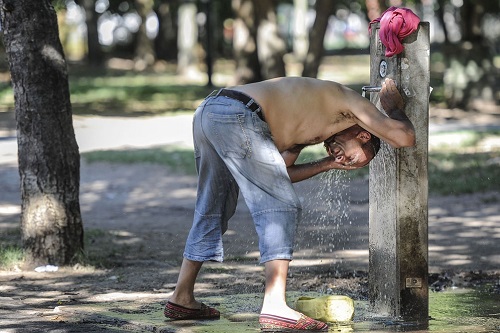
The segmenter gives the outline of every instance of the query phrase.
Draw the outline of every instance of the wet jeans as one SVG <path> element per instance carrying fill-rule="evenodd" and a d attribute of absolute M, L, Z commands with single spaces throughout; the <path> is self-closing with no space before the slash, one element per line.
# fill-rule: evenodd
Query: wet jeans
<path fill-rule="evenodd" d="M 286 166 L 272 139 L 267 123 L 261 120 L 258 116 L 239 101 L 224 96 L 213 96 L 207 98 L 196 110 L 193 121 L 193 129 L 195 156 L 198 173 L 198 189 L 193 224 L 186 243 L 184 257 L 193 261 L 223 261 L 223 251 L 222 236 L 228 228 L 228 221 L 235 212 L 239 191 L 240 191 L 252 215 L 259 240 L 259 248 L 262 262 L 277 259 L 292 259 L 294 239 L 297 223 L 300 219 L 301 205 L 286 170 Z"/>

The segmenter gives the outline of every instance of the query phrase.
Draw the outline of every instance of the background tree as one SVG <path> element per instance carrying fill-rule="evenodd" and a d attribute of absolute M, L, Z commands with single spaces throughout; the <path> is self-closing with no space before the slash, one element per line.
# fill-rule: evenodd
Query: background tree
<path fill-rule="evenodd" d="M 306 58 L 305 58 L 302 76 L 309 77 L 317 77 L 319 68 L 324 50 L 324 38 L 328 23 L 328 21 L 334 10 L 335 6 L 335 2 L 330 0 L 317 0 L 315 6 L 316 15 L 314 23 L 309 36 L 309 49 Z"/>
<path fill-rule="evenodd" d="M 98 23 L 99 15 L 95 9 L 95 0 L 80 0 L 76 3 L 78 3 L 84 8 L 85 12 L 85 18 L 87 34 L 87 60 L 89 64 L 95 66 L 99 66 L 103 65 L 104 61 L 104 54 L 102 50 L 101 46 L 99 42 L 98 29 Z"/>
<path fill-rule="evenodd" d="M 198 72 L 198 62 L 196 49 L 198 37 L 198 28 L 196 20 L 197 7 L 195 1 L 189 0 L 183 0 L 178 9 L 178 22 L 179 26 L 178 31 L 178 43 L 177 72 L 182 75 L 189 75 Z"/>
<path fill-rule="evenodd" d="M 494 58 L 495 54 L 494 47 L 486 37 L 485 18 L 488 13 L 500 13 L 500 5 L 499 1 L 479 0 L 464 0 L 460 7 L 454 7 L 449 1 L 439 0 L 438 2 L 440 17 L 445 35 L 445 40 L 442 46 L 442 57 L 445 69 L 443 78 L 445 98 L 449 107 L 472 108 L 474 103 L 479 100 L 494 102 L 498 103 L 500 96 L 495 96 L 499 82 L 498 71 L 494 65 Z M 458 33 L 451 37 L 448 27 L 458 28 Z M 455 21 L 450 21 L 449 17 L 455 17 Z"/>
<path fill-rule="evenodd" d="M 71 259 L 83 249 L 83 231 L 79 200 L 79 178 L 80 158 L 73 128 L 66 63 L 59 37 L 56 14 L 50 0 L 0 0 L 0 12 L 4 36 L 4 42 L 8 59 L 14 93 L 18 140 L 19 169 L 22 199 L 21 224 L 23 246 L 26 252 L 27 264 L 52 264 L 61 265 L 70 263 Z"/>
<path fill-rule="evenodd" d="M 144 69 L 153 66 L 156 61 L 156 55 L 154 49 L 154 44 L 153 40 L 149 37 L 147 33 L 147 29 L 146 25 L 148 17 L 153 11 L 154 0 L 135 0 L 135 7 L 140 18 L 140 22 L 139 29 L 137 33 L 136 45 L 135 50 L 135 63 L 136 69 Z"/>
<path fill-rule="evenodd" d="M 234 32 L 233 43 L 234 55 L 234 59 L 236 63 L 235 84 L 242 84 L 260 81 L 262 78 L 257 50 L 256 32 L 255 13 L 254 4 L 252 0 L 232 0 L 232 6 L 235 13 Z"/>
<path fill-rule="evenodd" d="M 158 18 L 159 23 L 158 34 L 154 42 L 156 55 L 157 59 L 170 60 L 175 60 L 177 57 L 177 25 L 176 16 L 178 5 L 178 1 L 170 1 L 163 0 L 161 1 L 156 1 L 154 10 Z"/>
<path fill-rule="evenodd" d="M 276 7 L 277 3 L 276 1 L 262 0 L 253 0 L 255 8 L 255 12 L 256 18 L 254 22 L 257 24 L 257 32 L 256 36 L 257 46 L 257 51 L 260 67 L 261 75 L 263 79 L 269 79 L 277 77 L 281 77 L 286 75 L 285 71 L 284 56 L 286 52 L 286 46 L 283 38 L 279 35 L 278 31 Z"/>

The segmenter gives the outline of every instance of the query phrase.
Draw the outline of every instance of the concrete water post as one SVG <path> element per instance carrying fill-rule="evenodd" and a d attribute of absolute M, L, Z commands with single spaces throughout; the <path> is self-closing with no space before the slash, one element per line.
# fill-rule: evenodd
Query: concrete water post
<path fill-rule="evenodd" d="M 417 322 L 428 322 L 428 176 L 427 172 L 428 154 L 428 131 L 430 82 L 430 55 L 429 22 L 422 22 L 414 33 L 403 40 L 404 52 L 389 58 L 385 57 L 385 48 L 379 38 L 379 23 L 373 23 L 371 27 L 370 46 L 371 65 L 370 82 L 371 86 L 380 86 L 382 81 L 387 77 L 394 79 L 405 100 L 405 112 L 414 125 L 416 132 L 416 147 L 395 149 L 383 142 L 379 155 L 370 163 L 369 218 L 369 296 L 372 309 L 378 316 Z M 380 108 L 379 93 L 371 93 L 370 100 Z"/>

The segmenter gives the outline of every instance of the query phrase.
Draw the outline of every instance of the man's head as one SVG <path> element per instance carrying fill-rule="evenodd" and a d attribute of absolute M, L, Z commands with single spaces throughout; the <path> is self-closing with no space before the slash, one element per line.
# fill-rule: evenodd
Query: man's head
<path fill-rule="evenodd" d="M 335 161 L 347 167 L 361 168 L 367 165 L 375 156 L 379 150 L 380 146 L 380 139 L 358 125 L 354 125 L 336 134 L 325 140 L 324 145 L 328 154 L 335 157 Z"/>

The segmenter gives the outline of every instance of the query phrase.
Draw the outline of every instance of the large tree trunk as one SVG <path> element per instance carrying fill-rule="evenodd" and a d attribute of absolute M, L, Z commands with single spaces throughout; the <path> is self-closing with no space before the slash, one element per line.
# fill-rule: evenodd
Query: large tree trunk
<path fill-rule="evenodd" d="M 324 51 L 324 38 L 330 15 L 332 14 L 335 7 L 335 2 L 330 0 L 317 0 L 315 5 L 316 17 L 310 33 L 309 42 L 309 50 L 306 58 L 304 62 L 304 66 L 302 76 L 307 77 L 317 77 L 321 61 Z"/>
<path fill-rule="evenodd" d="M 234 81 L 234 84 L 245 84 L 262 80 L 260 65 L 257 52 L 256 31 L 256 27 L 254 11 L 254 6 L 252 0 L 233 0 L 232 5 L 235 15 L 233 42 L 234 54 L 236 62 L 236 69 Z"/>
<path fill-rule="evenodd" d="M 257 50 L 263 79 L 268 79 L 286 76 L 284 58 L 286 50 L 286 45 L 282 37 L 278 35 L 278 30 L 276 8 L 276 2 L 267 0 L 254 0 L 257 28 Z"/>
<path fill-rule="evenodd" d="M 80 158 L 73 128 L 66 62 L 58 35 L 56 14 L 50 0 L 0 0 L 1 15 L 4 31 L 4 38 L 10 69 L 14 93 L 18 136 L 19 171 L 21 180 L 22 205 L 21 220 L 22 239 L 26 253 L 28 264 L 49 264 L 62 265 L 70 263 L 71 259 L 83 249 L 83 231 L 79 201 L 79 164 Z"/>

